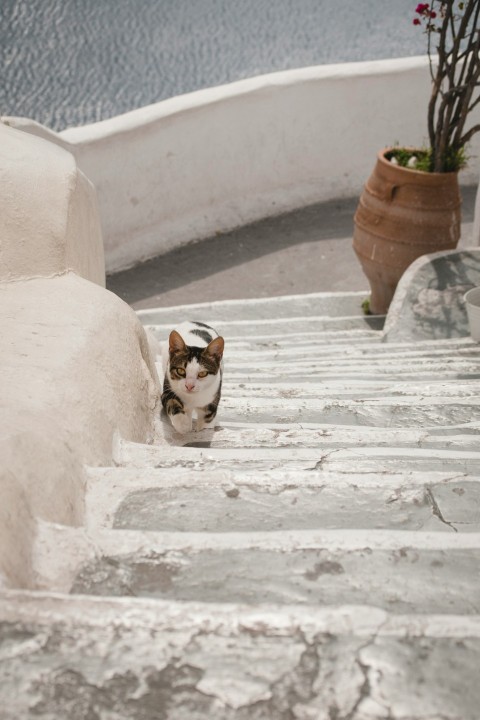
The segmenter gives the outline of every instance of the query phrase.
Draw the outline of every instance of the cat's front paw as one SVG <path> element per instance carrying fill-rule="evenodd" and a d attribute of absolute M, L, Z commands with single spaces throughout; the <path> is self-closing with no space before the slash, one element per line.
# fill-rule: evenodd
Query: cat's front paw
<path fill-rule="evenodd" d="M 213 419 L 209 422 L 206 421 L 202 418 L 198 417 L 197 420 L 196 425 L 196 429 L 198 432 L 200 431 L 214 428 L 215 424 L 214 419 Z"/>
<path fill-rule="evenodd" d="M 173 426 L 176 431 L 183 434 L 192 431 L 192 417 L 184 413 L 178 413 L 170 417 Z"/>

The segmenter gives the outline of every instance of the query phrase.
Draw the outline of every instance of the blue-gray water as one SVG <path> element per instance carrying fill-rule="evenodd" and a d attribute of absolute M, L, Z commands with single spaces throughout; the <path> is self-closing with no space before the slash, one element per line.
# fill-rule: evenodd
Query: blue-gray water
<path fill-rule="evenodd" d="M 179 94 L 269 72 L 318 64 L 420 55 L 426 53 L 425 35 L 412 25 L 416 3 L 410 0 L 0 0 L 0 55 L 2 67 L 0 86 L 0 113 L 30 117 L 56 130 L 97 121 Z"/>

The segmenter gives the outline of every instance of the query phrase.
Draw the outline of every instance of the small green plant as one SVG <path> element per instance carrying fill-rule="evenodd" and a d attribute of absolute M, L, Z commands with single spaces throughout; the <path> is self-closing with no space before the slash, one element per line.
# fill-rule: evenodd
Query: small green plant
<path fill-rule="evenodd" d="M 370 298 L 366 298 L 362 303 L 361 307 L 362 307 L 363 312 L 365 315 L 369 315 L 371 314 L 370 309 Z"/>
<path fill-rule="evenodd" d="M 431 152 L 427 149 L 416 149 L 402 148 L 398 147 L 385 155 L 387 159 L 402 167 L 429 172 L 430 170 L 430 160 Z"/>
<path fill-rule="evenodd" d="M 397 147 L 384 155 L 387 159 L 402 167 L 408 168 L 424 172 L 435 172 L 434 154 L 431 148 L 412 149 Z M 465 149 L 462 147 L 456 150 L 450 147 L 445 154 L 445 172 L 457 171 L 466 165 L 467 159 Z"/>

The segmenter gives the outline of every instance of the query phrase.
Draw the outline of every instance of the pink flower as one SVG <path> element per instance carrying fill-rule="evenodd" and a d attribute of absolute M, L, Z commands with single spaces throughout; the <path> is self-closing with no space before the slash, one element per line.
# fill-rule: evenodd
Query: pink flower
<path fill-rule="evenodd" d="M 416 8 L 415 12 L 419 14 L 423 14 L 427 12 L 429 8 L 429 4 L 427 3 L 419 3 Z"/>
<path fill-rule="evenodd" d="M 421 23 L 420 19 L 416 18 L 413 20 L 413 24 L 416 25 L 420 25 Z"/>

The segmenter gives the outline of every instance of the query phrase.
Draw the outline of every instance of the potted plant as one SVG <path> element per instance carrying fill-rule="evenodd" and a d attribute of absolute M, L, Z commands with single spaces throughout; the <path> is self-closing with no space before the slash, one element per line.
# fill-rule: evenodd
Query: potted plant
<path fill-rule="evenodd" d="M 371 286 L 370 313 L 386 314 L 401 275 L 416 258 L 426 253 L 455 248 L 460 237 L 461 203 L 457 173 L 466 163 L 465 147 L 474 134 L 480 130 L 480 124 L 467 127 L 470 112 L 480 103 L 480 0 L 448 0 L 417 4 L 413 24 L 423 29 L 427 38 L 427 49 L 432 83 L 427 115 L 429 146 L 423 149 L 393 147 L 380 151 L 373 173 L 365 185 L 354 219 L 354 233 L 353 246 Z"/>

